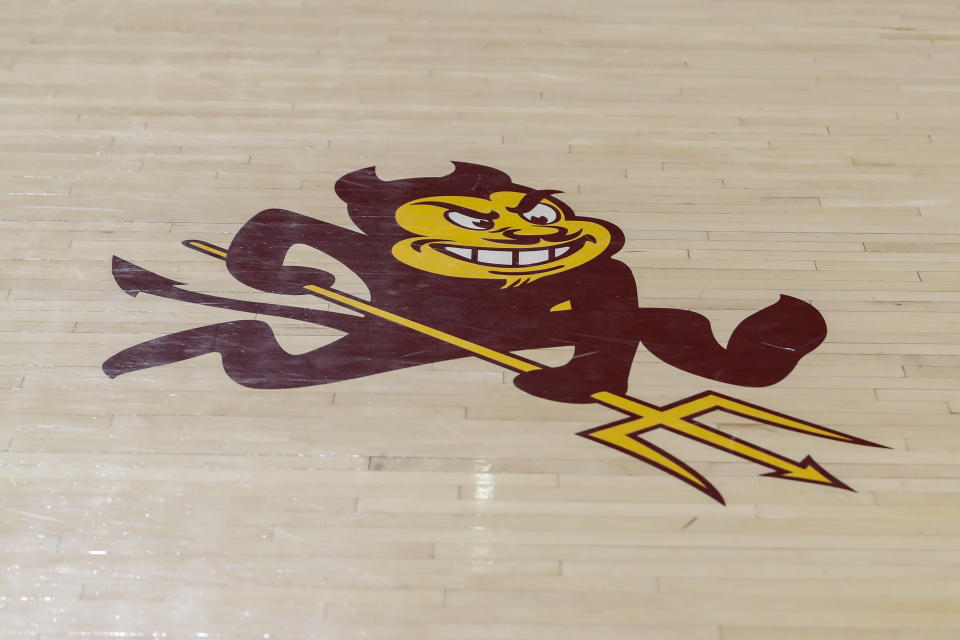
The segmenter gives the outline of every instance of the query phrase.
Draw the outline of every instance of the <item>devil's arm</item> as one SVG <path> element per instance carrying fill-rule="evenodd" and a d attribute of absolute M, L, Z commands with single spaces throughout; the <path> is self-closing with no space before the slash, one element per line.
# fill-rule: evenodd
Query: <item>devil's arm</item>
<path fill-rule="evenodd" d="M 290 294 L 307 293 L 303 289 L 304 285 L 332 286 L 334 276 L 324 271 L 312 268 L 282 265 L 291 246 L 302 244 L 315 248 L 348 265 L 364 259 L 374 241 L 365 235 L 290 211 L 279 209 L 268 209 L 257 214 L 246 223 L 235 236 L 228 250 L 227 267 L 233 277 L 251 287 L 267 292 Z"/>
<path fill-rule="evenodd" d="M 635 280 L 629 268 L 618 261 L 610 260 L 603 268 L 592 273 L 586 269 L 571 284 L 571 310 L 555 313 L 554 329 L 558 342 L 574 345 L 574 355 L 565 365 L 519 375 L 515 380 L 516 386 L 535 395 L 557 401 L 586 403 L 592 401 L 590 396 L 599 391 L 625 394 L 632 361 L 640 341 L 630 329 L 637 310 L 637 296 Z"/>
<path fill-rule="evenodd" d="M 675 367 L 700 376 L 735 385 L 757 387 L 775 384 L 789 374 L 803 357 L 822 343 L 828 333 L 825 321 L 817 309 L 802 300 L 782 295 L 779 301 L 753 314 L 741 322 L 733 332 L 725 348 L 717 342 L 707 318 L 693 311 L 678 309 L 643 309 L 639 311 L 636 330 L 644 345 L 653 355 Z"/>

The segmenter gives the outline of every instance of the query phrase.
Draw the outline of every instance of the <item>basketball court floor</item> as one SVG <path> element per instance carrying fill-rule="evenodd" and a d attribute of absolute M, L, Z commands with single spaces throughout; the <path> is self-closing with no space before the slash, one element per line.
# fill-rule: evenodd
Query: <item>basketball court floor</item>
<path fill-rule="evenodd" d="M 960 6 L 953 0 L 773 0 L 395 2 L 290 0 L 0 0 L 0 640 L 155 638 L 390 640 L 959 640 L 960 623 Z"/>

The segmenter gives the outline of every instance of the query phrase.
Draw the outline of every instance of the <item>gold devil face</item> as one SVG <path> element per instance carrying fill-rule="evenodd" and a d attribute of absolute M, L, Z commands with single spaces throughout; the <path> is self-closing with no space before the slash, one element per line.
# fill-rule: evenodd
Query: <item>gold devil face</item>
<path fill-rule="evenodd" d="M 420 198 L 404 204 L 397 209 L 396 220 L 401 227 L 417 236 L 400 241 L 391 249 L 394 257 L 407 265 L 429 272 L 453 277 L 502 280 L 505 287 L 518 285 L 578 267 L 603 254 L 611 244 L 611 234 L 607 227 L 597 221 L 577 218 L 563 205 L 549 197 L 549 192 L 526 193 L 504 191 L 491 194 L 489 198 L 461 196 L 441 196 Z"/>

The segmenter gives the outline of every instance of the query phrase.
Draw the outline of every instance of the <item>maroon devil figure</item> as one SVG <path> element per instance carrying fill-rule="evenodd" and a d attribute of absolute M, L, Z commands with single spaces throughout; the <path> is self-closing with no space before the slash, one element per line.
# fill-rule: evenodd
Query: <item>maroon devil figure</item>
<path fill-rule="evenodd" d="M 827 336 L 821 313 L 803 301 L 787 296 L 740 322 L 725 349 L 718 344 L 705 317 L 689 310 L 639 307 L 635 280 L 629 268 L 613 257 L 623 244 L 623 233 L 609 222 L 578 216 L 550 190 L 537 190 L 514 183 L 508 175 L 491 167 L 457 162 L 448 176 L 381 181 L 372 167 L 352 172 L 337 181 L 336 190 L 361 233 L 285 210 L 263 210 L 244 225 L 228 248 L 227 268 L 239 281 L 262 291 L 294 295 L 306 293 L 304 285 L 332 286 L 334 277 L 320 270 L 283 264 L 290 247 L 302 243 L 328 254 L 351 268 L 368 286 L 372 305 L 499 351 L 573 345 L 575 354 L 566 365 L 517 375 L 514 384 L 536 396 L 566 402 L 589 402 L 591 394 L 601 390 L 624 394 L 632 359 L 640 344 L 669 365 L 706 378 L 742 386 L 768 386 L 781 380 Z M 284 315 L 335 327 L 347 334 L 330 344 L 303 354 L 289 354 L 279 346 L 268 324 L 255 320 L 229 322 L 188 330 L 135 345 L 111 357 L 102 367 L 109 377 L 215 352 L 221 354 L 227 375 L 240 384 L 256 388 L 288 388 L 329 383 L 465 356 L 458 348 L 377 318 L 272 305 L 257 305 L 207 297 L 205 304 Z M 134 279 L 136 266 L 115 258 L 117 281 Z M 159 285 L 138 290 L 161 295 Z M 182 292 L 182 300 L 201 295 Z"/>

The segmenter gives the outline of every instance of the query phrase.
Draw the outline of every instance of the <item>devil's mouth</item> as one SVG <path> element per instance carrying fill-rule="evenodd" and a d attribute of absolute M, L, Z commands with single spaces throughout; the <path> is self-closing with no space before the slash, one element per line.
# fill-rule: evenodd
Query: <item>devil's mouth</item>
<path fill-rule="evenodd" d="M 494 249 L 452 245 L 431 245 L 437 250 L 443 253 L 468 262 L 490 266 L 503 266 L 526 267 L 544 264 L 578 251 L 587 242 L 596 242 L 592 236 L 588 235 L 571 242 L 554 246 L 531 249 Z"/>

